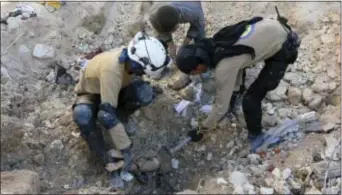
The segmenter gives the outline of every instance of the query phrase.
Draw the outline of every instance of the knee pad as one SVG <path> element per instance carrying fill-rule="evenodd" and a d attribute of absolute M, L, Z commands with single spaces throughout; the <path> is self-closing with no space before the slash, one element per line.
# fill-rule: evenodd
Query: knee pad
<path fill-rule="evenodd" d="M 73 110 L 73 118 L 74 122 L 78 125 L 80 129 L 83 134 L 88 134 L 91 130 L 92 132 L 92 127 L 93 129 L 95 125 L 95 121 L 92 105 L 90 104 L 76 104 Z"/>
<path fill-rule="evenodd" d="M 145 82 L 146 83 L 143 83 L 137 84 L 136 89 L 137 103 L 138 101 L 141 106 L 145 106 L 151 103 L 154 98 L 154 95 L 152 86 Z"/>
<path fill-rule="evenodd" d="M 100 106 L 100 110 L 97 115 L 97 118 L 101 124 L 102 125 L 107 129 L 110 129 L 114 127 L 120 122 L 116 115 L 116 111 L 115 108 L 114 108 L 108 104 L 101 104 Z"/>
<path fill-rule="evenodd" d="M 76 124 L 81 125 L 86 125 L 90 123 L 93 117 L 93 111 L 91 106 L 87 104 L 76 104 L 73 110 L 73 119 Z"/>

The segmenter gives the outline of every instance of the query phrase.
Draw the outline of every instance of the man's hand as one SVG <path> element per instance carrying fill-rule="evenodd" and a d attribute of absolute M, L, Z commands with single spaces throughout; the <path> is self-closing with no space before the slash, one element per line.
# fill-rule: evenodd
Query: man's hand
<path fill-rule="evenodd" d="M 196 142 L 197 142 L 201 141 L 204 135 L 202 132 L 200 132 L 198 127 L 193 129 L 189 131 L 188 132 L 188 136 L 191 137 L 191 141 Z"/>
<path fill-rule="evenodd" d="M 193 39 L 191 39 L 187 37 L 186 37 L 183 42 L 183 45 L 188 45 L 191 41 Z"/>
<path fill-rule="evenodd" d="M 173 41 L 172 41 L 168 43 L 167 42 L 168 48 L 168 52 L 172 59 L 175 60 L 176 54 L 176 47 Z"/>

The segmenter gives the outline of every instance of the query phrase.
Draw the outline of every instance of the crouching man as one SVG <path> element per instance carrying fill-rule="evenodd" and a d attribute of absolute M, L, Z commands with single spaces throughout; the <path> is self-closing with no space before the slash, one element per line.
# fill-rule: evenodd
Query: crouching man
<path fill-rule="evenodd" d="M 260 17 L 255 17 L 250 20 L 241 22 L 234 25 L 228 26 L 222 29 L 211 38 L 203 40 L 201 44 L 182 46 L 177 54 L 176 63 L 180 70 L 185 73 L 191 75 L 203 73 L 209 69 L 213 69 L 215 75 L 216 91 L 215 101 L 212 111 L 200 127 L 190 131 L 189 134 L 194 142 L 202 139 L 204 130 L 213 128 L 218 121 L 227 113 L 228 109 L 234 105 L 236 97 L 244 93 L 242 105 L 244 115 L 249 133 L 248 137 L 251 142 L 252 153 L 257 148 L 262 145 L 267 136 L 262 131 L 262 114 L 261 103 L 268 92 L 275 89 L 284 75 L 289 64 L 294 63 L 297 57 L 300 41 L 296 33 L 292 31 L 285 18 L 279 16 L 277 20 L 264 19 Z M 252 66 L 260 61 L 265 61 L 265 65 L 256 79 L 245 92 L 244 85 L 244 68 Z"/>
<path fill-rule="evenodd" d="M 190 26 L 182 42 L 182 45 L 187 45 L 192 41 L 196 43 L 201 39 L 205 38 L 205 22 L 203 9 L 200 1 L 189 2 L 175 1 L 169 1 L 167 2 L 142 2 L 140 12 L 147 12 L 149 22 L 153 28 L 157 35 L 156 37 L 160 40 L 167 49 L 170 55 L 174 60 L 176 56 L 176 46 L 173 39 L 172 34 L 178 29 L 180 24 L 185 24 L 189 22 Z M 169 87 L 175 90 L 178 90 L 184 87 L 191 82 L 190 78 L 188 75 L 181 73 L 179 77 L 175 81 L 168 84 Z M 144 13 L 140 13 L 139 16 L 140 16 L 136 24 L 143 25 L 147 25 L 143 18 Z M 134 29 L 134 24 L 131 29 Z M 144 8 L 144 6 L 149 8 Z"/>
<path fill-rule="evenodd" d="M 159 161 L 153 158 L 142 160 L 136 160 L 131 152 L 132 143 L 120 119 L 124 115 L 129 115 L 141 107 L 149 104 L 155 97 L 154 88 L 147 83 L 141 80 L 133 80 L 134 75 L 140 76 L 144 74 L 153 75 L 158 75 L 168 64 L 170 60 L 162 43 L 155 38 L 146 36 L 142 33 L 138 32 L 130 43 L 127 48 L 118 48 L 99 54 L 90 60 L 82 69 L 80 75 L 80 79 L 75 88 L 78 97 L 73 107 L 73 119 L 80 129 L 82 137 L 88 143 L 90 150 L 94 151 L 103 161 L 108 172 L 116 173 L 121 168 L 132 172 L 136 171 L 140 172 L 153 171 L 159 168 Z M 108 155 L 105 145 L 102 133 L 95 125 L 97 120 L 108 132 L 113 143 L 117 150 Z"/>

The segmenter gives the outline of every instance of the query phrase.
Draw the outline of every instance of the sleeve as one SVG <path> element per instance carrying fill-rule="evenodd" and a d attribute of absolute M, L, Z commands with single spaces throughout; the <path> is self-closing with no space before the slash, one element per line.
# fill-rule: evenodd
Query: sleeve
<path fill-rule="evenodd" d="M 187 38 L 194 39 L 200 37 L 204 37 L 205 35 L 205 23 L 204 14 L 201 6 L 195 11 L 194 16 L 194 20 L 193 18 L 190 22 L 190 26 L 187 32 Z"/>
<path fill-rule="evenodd" d="M 228 110 L 230 104 L 230 100 L 234 89 L 237 76 L 239 71 L 239 67 L 231 67 L 228 71 L 224 71 L 216 70 L 216 77 L 215 75 L 216 83 L 216 91 L 215 100 L 212 111 L 206 119 L 201 125 L 205 128 L 212 128 L 215 124 L 221 120 Z M 218 65 L 219 67 L 220 63 L 226 63 L 223 59 Z M 227 66 L 227 64 L 223 64 L 220 66 Z"/>
<path fill-rule="evenodd" d="M 103 70 L 102 72 L 101 70 L 100 81 L 100 87 L 101 99 L 101 103 L 108 103 L 115 108 L 116 108 L 118 103 L 118 99 L 119 93 L 121 89 L 122 81 L 121 76 L 113 71 L 107 70 Z"/>

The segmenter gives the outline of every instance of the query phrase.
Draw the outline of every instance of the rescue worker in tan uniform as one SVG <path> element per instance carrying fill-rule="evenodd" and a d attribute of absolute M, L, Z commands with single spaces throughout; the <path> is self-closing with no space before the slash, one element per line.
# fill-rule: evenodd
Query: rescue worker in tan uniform
<path fill-rule="evenodd" d="M 268 92 L 275 89 L 284 75 L 289 64 L 294 63 L 297 57 L 300 41 L 297 35 L 286 22 L 282 16 L 279 20 L 264 19 L 260 17 L 256 17 L 248 21 L 243 21 L 234 25 L 225 27 L 217 33 L 211 38 L 203 40 L 201 44 L 189 45 L 181 47 L 178 52 L 176 60 L 178 68 L 184 73 L 192 75 L 204 72 L 209 69 L 213 69 L 216 86 L 216 91 L 215 102 L 211 112 L 201 126 L 190 131 L 188 135 L 192 136 L 192 141 L 198 141 L 202 139 L 204 130 L 212 129 L 235 104 L 236 98 L 245 92 L 242 103 L 243 111 L 247 125 L 252 152 L 262 144 L 267 136 L 262 130 L 262 114 L 261 103 Z M 256 79 L 246 91 L 243 84 L 244 68 L 252 66 L 261 61 L 265 61 L 265 65 Z"/>
<path fill-rule="evenodd" d="M 148 37 L 144 33 L 138 32 L 127 48 L 118 48 L 99 54 L 90 60 L 82 69 L 80 75 L 80 79 L 75 88 L 78 97 L 73 107 L 73 117 L 81 132 L 82 137 L 86 140 L 91 150 L 95 152 L 103 161 L 106 165 L 107 171 L 117 174 L 117 170 L 124 168 L 129 171 L 153 171 L 159 168 L 159 161 L 154 158 L 136 162 L 131 151 L 132 143 L 120 119 L 122 115 L 129 115 L 141 107 L 149 104 L 155 97 L 154 89 L 147 83 L 141 80 L 133 80 L 133 76 L 146 74 L 153 75 L 159 74 L 168 64 L 170 60 L 164 47 L 160 41 L 153 37 Z M 111 139 L 117 150 L 108 154 L 106 150 L 102 133 L 95 125 L 97 120 L 109 133 Z"/>
<path fill-rule="evenodd" d="M 197 42 L 205 37 L 205 22 L 204 15 L 200 1 L 187 2 L 177 1 L 171 1 L 167 2 L 142 2 L 140 12 L 148 12 L 148 19 L 147 19 L 157 34 L 156 38 L 160 40 L 168 50 L 169 54 L 174 60 L 176 56 L 176 46 L 173 40 L 172 34 L 177 30 L 180 24 L 190 23 L 190 26 L 184 39 L 182 43 L 183 45 L 187 45 L 192 41 Z M 190 77 L 187 75 L 180 72 L 179 78 L 174 82 L 169 83 L 169 87 L 175 90 L 178 90 L 184 87 L 191 82 Z M 139 18 L 137 24 L 142 25 L 146 25 L 144 19 L 144 13 L 140 13 Z"/>

